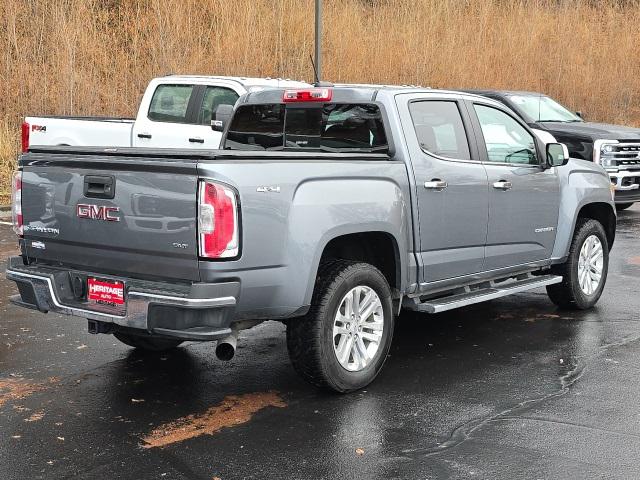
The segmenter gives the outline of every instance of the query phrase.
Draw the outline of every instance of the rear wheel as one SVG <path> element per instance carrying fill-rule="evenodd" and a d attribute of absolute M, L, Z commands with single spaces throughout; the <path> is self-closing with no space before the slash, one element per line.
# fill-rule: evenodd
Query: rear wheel
<path fill-rule="evenodd" d="M 159 352 L 169 350 L 175 348 L 181 344 L 181 340 L 168 339 L 148 336 L 134 335 L 122 332 L 114 332 L 113 336 L 123 343 L 127 345 L 141 350 L 148 351 Z"/>
<path fill-rule="evenodd" d="M 369 264 L 338 260 L 322 267 L 315 288 L 311 308 L 305 317 L 290 321 L 287 327 L 287 344 L 290 358 L 296 371 L 312 384 L 344 393 L 363 388 L 374 380 L 385 362 L 393 335 L 394 322 L 390 287 L 385 278 L 378 269 Z"/>
<path fill-rule="evenodd" d="M 561 283 L 547 286 L 547 292 L 551 300 L 557 305 L 563 308 L 582 309 L 588 309 L 595 305 L 602 293 L 607 278 L 609 253 L 606 235 L 603 227 L 598 221 L 591 219 L 579 219 L 574 235 L 567 260 L 564 264 L 555 266 L 553 272 L 564 277 Z"/>
<path fill-rule="evenodd" d="M 634 204 L 632 203 L 619 203 L 621 204 L 616 204 L 616 209 L 619 211 L 625 210 L 629 208 Z"/>

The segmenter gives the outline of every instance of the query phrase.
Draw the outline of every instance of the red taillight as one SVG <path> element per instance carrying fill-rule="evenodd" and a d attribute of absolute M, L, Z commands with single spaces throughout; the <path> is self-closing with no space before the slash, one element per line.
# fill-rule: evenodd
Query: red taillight
<path fill-rule="evenodd" d="M 239 240 L 238 211 L 235 191 L 225 185 L 208 181 L 201 181 L 199 185 L 198 225 L 199 233 L 199 256 L 209 258 L 225 258 L 236 257 L 239 252 Z"/>
<path fill-rule="evenodd" d="M 13 229 L 16 234 L 22 236 L 23 234 L 23 225 L 22 202 L 22 171 L 18 171 L 13 174 L 12 183 L 12 215 Z"/>
<path fill-rule="evenodd" d="M 22 153 L 29 151 L 29 145 L 30 127 L 29 123 L 25 122 L 22 123 L 21 136 Z"/>
<path fill-rule="evenodd" d="M 287 103 L 296 102 L 329 102 L 332 98 L 332 89 L 328 88 L 314 88 L 316 89 L 292 90 L 285 90 L 283 97 L 283 102 Z"/>

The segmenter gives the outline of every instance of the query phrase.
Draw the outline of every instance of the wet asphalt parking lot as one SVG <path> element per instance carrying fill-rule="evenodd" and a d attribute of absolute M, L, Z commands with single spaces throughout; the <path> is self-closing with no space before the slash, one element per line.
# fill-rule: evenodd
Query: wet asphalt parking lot
<path fill-rule="evenodd" d="M 325 479 L 345 478 L 384 479 L 476 478 L 481 479 L 640 478 L 640 206 L 620 213 L 616 243 L 611 254 L 609 279 L 603 296 L 594 310 L 576 313 L 556 310 L 543 289 L 433 316 L 403 313 L 398 322 L 390 356 L 379 378 L 363 392 L 342 396 L 318 391 L 297 377 L 287 358 L 284 326 L 270 321 L 242 335 L 236 357 L 226 364 L 215 358 L 213 345 L 192 343 L 166 354 L 141 355 L 107 335 L 88 335 L 84 319 L 30 311 L 10 305 L 7 298 L 16 291 L 12 283 L 0 278 L 0 479 Z M 0 225 L 0 257 L 15 253 L 15 240 L 8 226 Z"/>

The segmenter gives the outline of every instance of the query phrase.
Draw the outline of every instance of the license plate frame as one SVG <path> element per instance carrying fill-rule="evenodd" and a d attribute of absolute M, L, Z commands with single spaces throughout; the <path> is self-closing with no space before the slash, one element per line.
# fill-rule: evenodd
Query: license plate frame
<path fill-rule="evenodd" d="M 87 300 L 89 304 L 93 306 L 106 307 L 118 310 L 124 310 L 126 307 L 126 286 L 124 281 L 112 279 L 91 276 L 87 278 Z"/>

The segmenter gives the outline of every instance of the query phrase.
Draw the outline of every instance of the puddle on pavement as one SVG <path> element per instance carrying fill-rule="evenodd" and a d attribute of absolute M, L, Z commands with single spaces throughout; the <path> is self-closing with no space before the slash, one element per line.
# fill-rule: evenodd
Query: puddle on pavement
<path fill-rule="evenodd" d="M 240 395 L 227 396 L 221 403 L 200 414 L 194 414 L 183 417 L 154 429 L 150 434 L 143 438 L 143 448 L 149 448 L 161 447 L 206 434 L 212 435 L 224 428 L 240 425 L 248 422 L 255 413 L 267 407 L 285 408 L 287 405 L 277 392 L 263 392 Z"/>
<path fill-rule="evenodd" d="M 497 315 L 496 319 L 503 320 L 523 320 L 526 322 L 534 322 L 540 320 L 552 320 L 556 319 L 567 320 L 572 320 L 573 317 L 566 315 L 563 316 L 558 314 L 552 313 L 542 313 L 529 309 L 524 309 L 514 313 L 504 313 Z"/>

